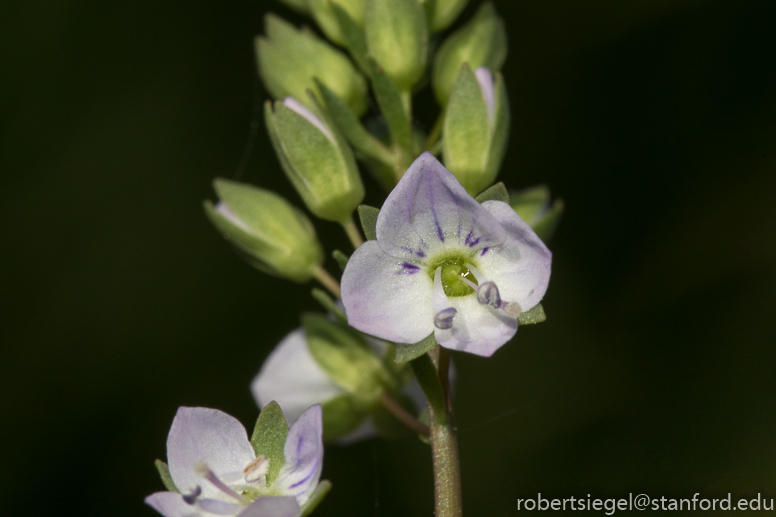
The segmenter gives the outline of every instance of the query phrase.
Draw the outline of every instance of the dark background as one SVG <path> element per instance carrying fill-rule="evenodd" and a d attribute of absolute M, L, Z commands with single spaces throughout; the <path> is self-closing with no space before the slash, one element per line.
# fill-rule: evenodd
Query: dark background
<path fill-rule="evenodd" d="M 509 27 L 510 53 L 504 70 L 515 120 L 501 178 L 513 189 L 546 182 L 568 209 L 552 242 L 554 274 L 544 304 L 550 318 L 545 324 L 524 328 L 491 359 L 456 355 L 459 377 L 457 405 L 466 515 L 514 515 L 517 497 L 649 494 L 659 496 L 776 495 L 776 54 L 776 3 L 768 0 L 510 1 L 496 2 Z M 161 488 L 152 460 L 164 457 L 166 435 L 178 405 L 219 407 L 252 426 L 257 413 L 247 385 L 270 349 L 298 323 L 298 310 L 316 309 L 308 288 L 259 274 L 239 260 L 205 219 L 201 206 L 214 176 L 235 177 L 253 120 L 260 127 L 241 179 L 276 190 L 301 204 L 281 173 L 255 108 L 267 97 L 255 80 L 252 37 L 263 30 L 262 16 L 269 8 L 301 22 L 278 2 L 48 1 L 3 4 L 0 147 L 3 195 L 0 210 L 0 498 L 3 515 L 153 516 L 142 497 Z M 316 515 L 432 515 L 432 491 L 429 449 L 413 438 L 395 442 L 371 441 L 347 448 L 327 447 L 324 471 L 335 487 Z M 336 227 L 318 224 L 322 237 L 346 247 Z M 427 125 L 435 114 L 433 106 L 419 113 Z"/>

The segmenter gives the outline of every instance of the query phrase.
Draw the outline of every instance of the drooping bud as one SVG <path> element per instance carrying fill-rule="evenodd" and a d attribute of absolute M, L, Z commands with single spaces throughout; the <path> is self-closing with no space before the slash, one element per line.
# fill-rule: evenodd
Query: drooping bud
<path fill-rule="evenodd" d="M 515 211 L 534 231 L 544 241 L 550 238 L 556 227 L 564 210 L 564 203 L 560 198 L 550 203 L 551 196 L 549 188 L 543 184 L 534 187 L 510 193 L 510 205 Z"/>
<path fill-rule="evenodd" d="M 488 69 L 483 67 L 473 71 L 464 63 L 446 109 L 443 131 L 443 155 L 445 166 L 451 171 L 470 194 L 475 195 L 493 183 L 504 156 L 509 131 L 510 113 L 505 85 L 501 75 L 497 74 L 495 81 Z"/>
<path fill-rule="evenodd" d="M 421 0 L 421 3 L 425 6 L 429 27 L 432 32 L 437 32 L 445 29 L 454 21 L 467 4 L 469 0 Z"/>
<path fill-rule="evenodd" d="M 366 0 L 364 19 L 364 27 L 368 51 L 399 89 L 407 92 L 421 77 L 425 71 L 428 49 L 428 28 L 424 9 L 417 0 Z"/>
<path fill-rule="evenodd" d="M 216 205 L 206 200 L 204 206 L 207 216 L 216 227 L 241 253 L 248 262 L 263 271 L 299 282 L 308 281 L 313 275 L 314 270 L 322 264 L 324 258 L 323 251 L 311 223 L 305 215 L 281 197 L 269 191 L 248 185 L 223 179 L 215 179 L 214 186 L 220 200 Z"/>
<path fill-rule="evenodd" d="M 453 34 L 441 45 L 434 62 L 432 74 L 432 84 L 435 95 L 440 105 L 445 106 L 456 83 L 462 65 L 467 62 L 473 70 L 483 66 L 495 73 L 501 69 L 507 54 L 507 38 L 503 20 L 497 14 L 491 3 L 486 3 L 478 11 L 471 21 Z"/>
<path fill-rule="evenodd" d="M 266 122 L 276 151 L 288 177 L 312 213 L 323 219 L 341 223 L 349 219 L 352 213 L 364 197 L 364 190 L 351 149 L 335 127 L 322 118 L 322 113 L 314 113 L 291 97 L 275 103 L 273 112 L 271 103 L 267 103 L 265 113 Z"/>
<path fill-rule="evenodd" d="M 358 26 L 363 26 L 365 0 L 308 0 L 309 9 L 312 16 L 326 36 L 331 40 L 340 45 L 344 45 L 346 42 L 334 10 L 334 3 L 340 7 L 355 21 Z"/>
<path fill-rule="evenodd" d="M 308 31 L 299 30 L 271 13 L 266 18 L 265 26 L 267 35 L 256 38 L 255 43 L 259 73 L 268 92 L 276 99 L 291 97 L 298 99 L 309 107 L 313 107 L 305 92 L 311 89 L 320 100 L 320 94 L 314 80 L 316 77 L 350 107 L 358 115 L 364 114 L 367 106 L 367 85 L 365 79 L 354 67 L 350 60 L 341 52 Z"/>

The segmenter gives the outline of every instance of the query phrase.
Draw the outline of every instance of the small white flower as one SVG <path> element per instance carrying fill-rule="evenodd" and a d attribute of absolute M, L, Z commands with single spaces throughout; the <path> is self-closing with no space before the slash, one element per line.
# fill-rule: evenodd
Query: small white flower
<path fill-rule="evenodd" d="M 508 204 L 497 201 L 476 202 L 465 190 L 451 173 L 428 152 L 414 162 L 388 197 L 379 214 L 376 226 L 377 241 L 369 241 L 356 250 L 349 261 L 342 278 L 342 300 L 351 326 L 373 336 L 399 343 L 417 343 L 433 332 L 438 343 L 447 348 L 488 356 L 513 337 L 517 329 L 517 316 L 537 305 L 545 294 L 550 279 L 551 253 L 533 231 Z"/>
<path fill-rule="evenodd" d="M 320 478 L 323 456 L 321 407 L 313 406 L 303 413 L 290 430 L 284 446 L 285 463 L 274 481 L 269 486 L 265 477 L 269 467 L 268 460 L 263 456 L 257 456 L 241 423 L 230 415 L 214 409 L 181 407 L 175 417 L 167 441 L 168 462 L 171 478 L 180 492 L 156 492 L 144 501 L 166 517 L 209 517 L 214 515 L 248 517 L 299 517 L 303 506 L 317 487 Z"/>

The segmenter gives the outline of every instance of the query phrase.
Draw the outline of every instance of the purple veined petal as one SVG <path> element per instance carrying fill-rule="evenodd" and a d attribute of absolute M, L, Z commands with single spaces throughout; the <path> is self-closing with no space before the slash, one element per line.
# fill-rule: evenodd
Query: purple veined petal
<path fill-rule="evenodd" d="M 186 503 L 183 499 L 181 495 L 173 492 L 157 492 L 145 498 L 145 503 L 152 507 L 158 512 L 165 517 L 199 517 L 203 514 L 197 508 Z"/>
<path fill-rule="evenodd" d="M 224 499 L 224 494 L 194 471 L 194 464 L 202 460 L 218 476 L 229 476 L 236 472 L 240 472 L 257 457 L 248 439 L 246 431 L 242 424 L 230 415 L 216 409 L 180 407 L 171 427 L 167 442 L 167 454 L 171 477 L 180 491 L 185 494 L 191 491 L 197 486 L 202 487 L 202 498 Z"/>
<path fill-rule="evenodd" d="M 299 504 L 303 505 L 314 491 L 318 484 L 322 468 L 324 450 L 322 440 L 322 410 L 320 405 L 315 405 L 304 412 L 290 430 L 284 446 L 285 463 L 280 472 L 275 484 L 281 486 L 285 493 L 294 496 Z"/>
<path fill-rule="evenodd" d="M 481 356 L 488 357 L 513 337 L 517 330 L 517 319 L 507 317 L 503 311 L 478 303 L 476 295 L 472 295 L 450 298 L 451 305 L 458 310 L 452 328 L 447 330 L 435 329 L 435 338 L 440 345 L 449 349 L 466 352 Z"/>
<path fill-rule="evenodd" d="M 295 497 L 289 496 L 268 496 L 259 498 L 241 512 L 237 517 L 301 517 L 301 509 Z"/>
<path fill-rule="evenodd" d="M 286 336 L 270 354 L 251 384 L 251 390 L 256 401 L 261 408 L 274 400 L 279 404 L 289 425 L 293 425 L 304 411 L 313 405 L 322 403 L 345 393 L 343 389 L 336 385 L 320 367 L 310 353 L 305 340 L 304 329 L 297 329 Z"/>
<path fill-rule="evenodd" d="M 202 498 L 197 498 L 197 507 L 202 510 L 203 517 L 212 515 L 225 516 L 236 516 L 245 506 L 235 502 L 228 502 L 214 499 Z"/>
<path fill-rule="evenodd" d="M 502 301 L 518 303 L 524 312 L 536 306 L 543 298 L 549 283 L 551 268 L 552 254 L 527 223 L 522 220 L 508 204 L 496 201 L 488 201 L 482 204 L 502 225 L 506 231 L 506 240 L 502 246 L 491 250 L 479 259 L 480 270 L 491 281 L 497 285 Z"/>
<path fill-rule="evenodd" d="M 412 263 L 425 263 L 425 257 L 442 249 L 460 249 L 473 252 L 483 248 L 501 245 L 505 238 L 504 230 L 495 218 L 469 195 L 454 176 L 430 153 L 426 152 L 416 159 L 386 200 L 378 216 L 376 227 L 377 242 L 385 253 Z"/>
<path fill-rule="evenodd" d="M 360 331 L 390 341 L 404 343 L 416 343 L 433 332 L 432 281 L 423 267 L 413 274 L 407 271 L 403 261 L 385 254 L 376 241 L 368 241 L 357 249 L 350 258 L 342 278 L 342 298 L 349 324 Z"/>
<path fill-rule="evenodd" d="M 495 115 L 495 84 L 490 70 L 486 67 L 480 67 L 475 70 L 475 76 L 478 82 L 486 104 L 489 120 L 492 126 Z"/>

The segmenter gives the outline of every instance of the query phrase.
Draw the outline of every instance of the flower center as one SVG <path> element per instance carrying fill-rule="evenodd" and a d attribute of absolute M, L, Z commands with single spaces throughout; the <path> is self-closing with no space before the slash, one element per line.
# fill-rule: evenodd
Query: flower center
<path fill-rule="evenodd" d="M 434 261 L 428 269 L 429 273 L 432 278 L 438 268 L 441 268 L 441 281 L 444 293 L 448 297 L 454 297 L 465 296 L 476 292 L 465 280 L 477 284 L 477 280 L 467 264 L 470 260 L 457 257 L 444 257 L 443 259 Z"/>

